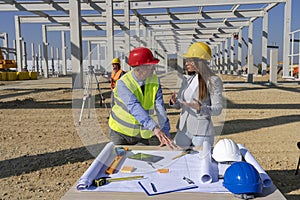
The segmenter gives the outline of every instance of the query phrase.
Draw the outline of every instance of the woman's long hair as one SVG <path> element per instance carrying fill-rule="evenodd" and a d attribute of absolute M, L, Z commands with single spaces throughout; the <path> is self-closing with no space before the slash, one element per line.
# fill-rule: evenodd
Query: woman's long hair
<path fill-rule="evenodd" d="M 197 72 L 198 76 L 198 84 L 199 88 L 198 86 L 199 94 L 199 100 L 203 101 L 206 98 L 207 94 L 207 86 L 205 81 L 202 77 L 201 73 Z"/>
<path fill-rule="evenodd" d="M 208 84 L 210 80 L 209 76 L 210 77 L 215 75 L 211 70 L 208 65 L 208 61 L 201 59 L 195 59 L 194 64 L 195 64 L 195 68 L 198 75 L 198 80 L 199 100 L 203 101 L 206 97 L 207 97 L 209 88 L 208 89 Z"/>

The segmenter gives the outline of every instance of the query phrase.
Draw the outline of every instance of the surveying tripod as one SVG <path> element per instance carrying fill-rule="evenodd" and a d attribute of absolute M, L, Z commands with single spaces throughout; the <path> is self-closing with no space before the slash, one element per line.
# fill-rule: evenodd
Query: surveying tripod
<path fill-rule="evenodd" d="M 84 92 L 83 100 L 81 109 L 79 118 L 78 125 L 82 124 L 81 123 L 83 112 L 87 98 L 88 100 L 88 118 L 90 118 L 90 108 L 92 93 L 92 81 L 93 75 L 95 79 L 97 84 L 97 89 L 99 92 L 100 106 L 104 105 L 102 104 L 104 103 L 106 110 L 107 108 L 107 107 L 105 103 L 105 99 L 102 94 L 100 86 L 100 83 L 99 83 L 95 73 L 94 70 L 94 66 L 88 66 L 88 70 L 87 75 L 88 75 L 86 80 Z"/>

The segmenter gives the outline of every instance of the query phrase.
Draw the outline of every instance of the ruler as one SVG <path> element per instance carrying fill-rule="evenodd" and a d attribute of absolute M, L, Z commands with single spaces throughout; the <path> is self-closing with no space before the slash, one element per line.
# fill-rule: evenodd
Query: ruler
<path fill-rule="evenodd" d="M 105 170 L 106 174 L 113 174 L 116 170 L 118 166 L 122 160 L 124 156 L 116 156 L 110 165 L 106 170 L 106 172 Z"/>
<path fill-rule="evenodd" d="M 126 153 L 129 149 L 125 147 L 126 148 L 120 147 L 116 147 L 115 150 L 116 156 L 112 162 L 106 170 L 106 174 L 113 174 L 116 170 L 119 164 L 120 164 Z"/>

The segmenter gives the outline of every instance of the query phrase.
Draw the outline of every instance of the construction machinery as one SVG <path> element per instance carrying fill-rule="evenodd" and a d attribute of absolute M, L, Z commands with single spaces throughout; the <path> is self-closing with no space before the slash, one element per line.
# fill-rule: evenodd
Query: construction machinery
<path fill-rule="evenodd" d="M 17 65 L 15 60 L 8 60 L 4 59 L 4 57 L 2 53 L 1 46 L 0 49 L 0 71 L 3 70 L 7 70 L 11 68 L 17 68 Z"/>

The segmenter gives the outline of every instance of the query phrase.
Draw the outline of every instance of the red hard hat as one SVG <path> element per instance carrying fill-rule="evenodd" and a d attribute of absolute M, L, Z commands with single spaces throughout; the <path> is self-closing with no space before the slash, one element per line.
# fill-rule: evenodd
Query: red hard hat
<path fill-rule="evenodd" d="M 157 64 L 159 61 L 159 59 L 155 58 L 154 57 L 152 53 L 148 48 L 143 47 L 139 47 L 134 49 L 130 52 L 129 57 L 128 64 L 133 67 L 142 65 L 153 64 Z"/>

